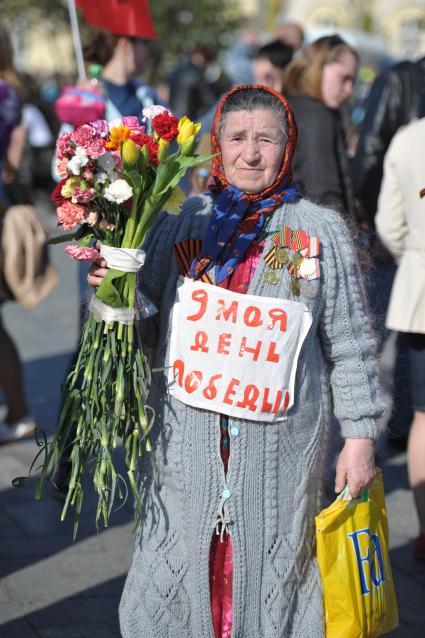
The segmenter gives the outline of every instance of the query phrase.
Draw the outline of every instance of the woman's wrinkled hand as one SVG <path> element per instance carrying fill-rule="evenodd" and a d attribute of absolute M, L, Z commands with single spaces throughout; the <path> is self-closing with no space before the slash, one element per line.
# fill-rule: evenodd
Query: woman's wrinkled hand
<path fill-rule="evenodd" d="M 93 288 L 97 288 L 102 282 L 108 271 L 107 263 L 103 257 L 99 257 L 96 261 L 94 261 L 88 272 L 87 279 L 88 284 Z"/>
<path fill-rule="evenodd" d="M 347 438 L 337 461 L 336 469 L 335 492 L 341 492 L 347 483 L 349 488 L 352 498 L 358 498 L 363 490 L 372 484 L 376 473 L 373 439 L 367 438 Z"/>

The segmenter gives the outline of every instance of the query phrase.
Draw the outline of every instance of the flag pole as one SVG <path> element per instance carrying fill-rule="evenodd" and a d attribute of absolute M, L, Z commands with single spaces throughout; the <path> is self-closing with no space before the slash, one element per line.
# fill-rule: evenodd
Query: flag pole
<path fill-rule="evenodd" d="M 79 81 L 86 81 L 86 75 L 82 48 L 77 14 L 76 9 L 75 0 L 68 0 L 68 7 L 73 39 L 77 65 L 78 75 Z"/>

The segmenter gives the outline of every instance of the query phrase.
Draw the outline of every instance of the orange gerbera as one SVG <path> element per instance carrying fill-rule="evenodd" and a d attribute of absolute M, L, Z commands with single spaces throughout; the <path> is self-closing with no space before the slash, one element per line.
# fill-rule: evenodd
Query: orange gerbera
<path fill-rule="evenodd" d="M 123 125 L 119 125 L 118 127 L 112 127 L 110 131 L 110 139 L 104 145 L 106 149 L 111 150 L 120 150 L 123 143 L 133 135 L 133 132 L 127 127 Z"/>

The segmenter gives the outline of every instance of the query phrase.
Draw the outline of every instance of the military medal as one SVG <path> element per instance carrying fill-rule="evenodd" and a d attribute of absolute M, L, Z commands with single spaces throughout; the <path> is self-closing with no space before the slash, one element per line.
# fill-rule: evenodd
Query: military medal
<path fill-rule="evenodd" d="M 269 269 L 265 271 L 264 275 L 264 279 L 266 283 L 274 285 L 278 283 L 280 279 L 279 273 L 277 271 L 272 269 Z"/>
<path fill-rule="evenodd" d="M 298 279 L 297 278 L 293 278 L 291 284 L 291 289 L 292 293 L 296 296 L 299 296 L 300 294 L 300 283 Z"/>
<path fill-rule="evenodd" d="M 288 263 L 289 259 L 289 254 L 287 250 L 283 247 L 281 246 L 276 248 L 275 254 L 275 258 L 278 263 L 284 265 Z"/>
<path fill-rule="evenodd" d="M 320 241 L 317 237 L 309 236 L 304 230 L 291 230 L 288 226 L 283 226 L 277 231 L 273 232 L 272 237 L 272 247 L 265 256 L 264 259 L 269 269 L 264 273 L 264 279 L 266 283 L 276 285 L 280 280 L 280 272 L 283 268 L 287 269 L 291 277 L 290 289 L 293 295 L 298 297 L 301 293 L 300 277 L 308 281 L 318 278 L 320 274 L 319 260 L 317 258 L 320 248 Z"/>

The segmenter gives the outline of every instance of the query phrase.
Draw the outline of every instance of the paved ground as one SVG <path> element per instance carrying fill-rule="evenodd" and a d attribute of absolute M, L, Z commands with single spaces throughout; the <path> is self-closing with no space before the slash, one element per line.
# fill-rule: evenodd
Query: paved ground
<path fill-rule="evenodd" d="M 0 591 L 0 638 L 119 638 L 117 610 L 119 599 L 132 551 L 131 508 L 130 503 L 114 516 L 110 529 L 97 534 L 93 522 L 94 501 L 88 499 L 77 542 L 72 544 L 72 522 L 59 523 L 61 504 L 51 493 L 40 503 L 34 502 L 31 490 L 17 490 L 11 487 L 11 478 L 25 474 L 36 451 L 35 443 L 29 441 L 0 448 Z M 62 247 L 54 247 L 51 252 L 54 262 L 61 273 L 62 283 L 43 304 L 27 313 L 12 304 L 5 310 L 5 321 L 16 339 L 25 362 L 25 377 L 31 408 L 40 425 L 54 430 L 60 397 L 59 386 L 77 338 L 78 314 L 77 269 L 64 255 Z M 381 461 L 386 485 L 391 541 L 391 556 L 399 603 L 401 627 L 390 635 L 394 638 L 425 638 L 425 563 L 417 566 L 411 558 L 412 540 L 417 532 L 417 523 L 407 482 L 405 454 L 393 454 L 383 447 Z M 47 218 L 53 228 L 53 218 Z"/>

